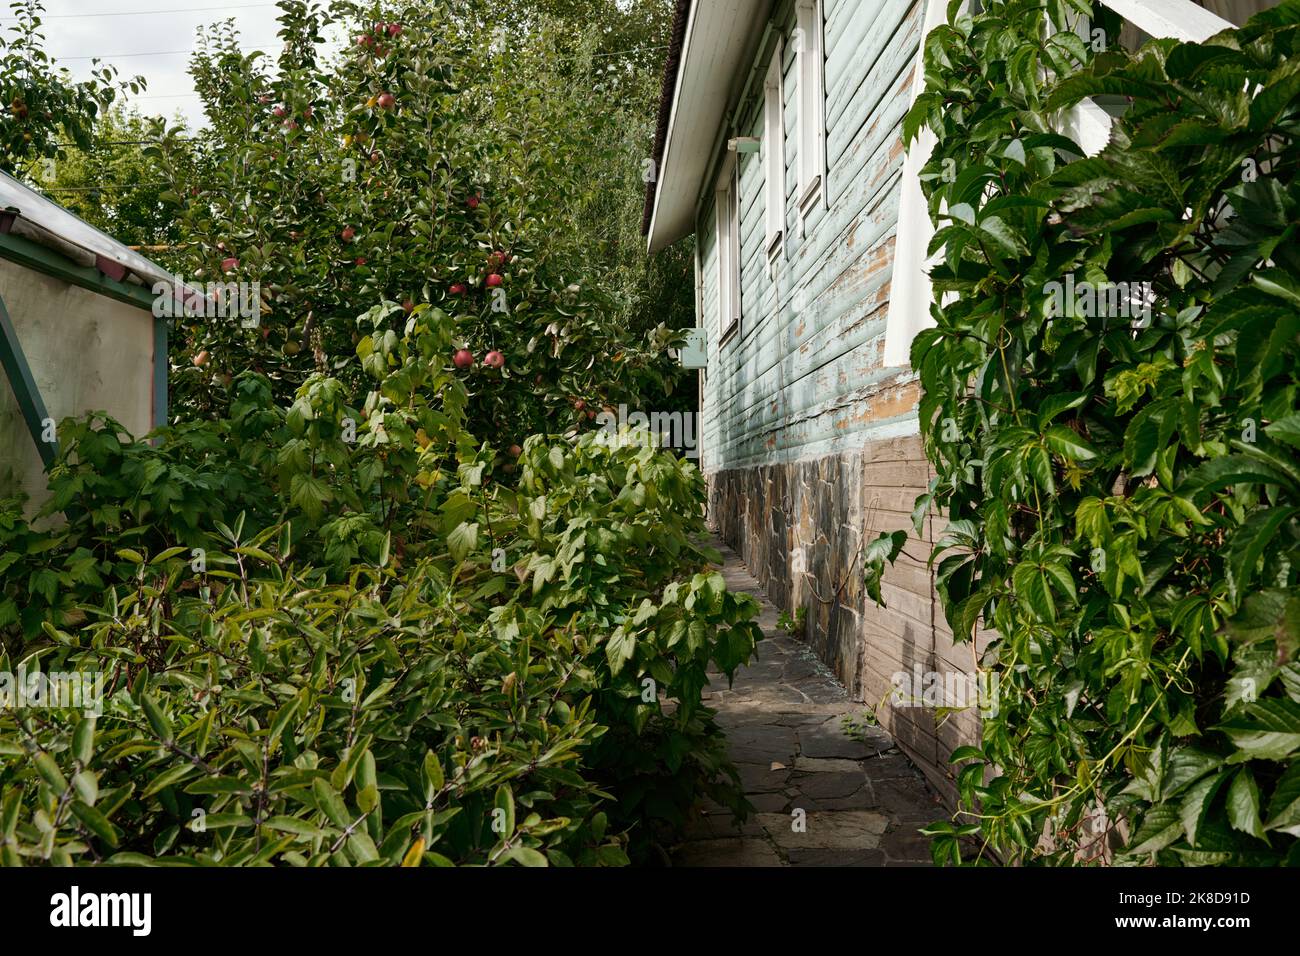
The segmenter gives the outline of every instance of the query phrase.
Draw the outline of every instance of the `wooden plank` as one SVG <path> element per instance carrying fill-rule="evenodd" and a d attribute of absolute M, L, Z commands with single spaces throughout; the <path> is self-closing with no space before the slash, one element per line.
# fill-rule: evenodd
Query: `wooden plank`
<path fill-rule="evenodd" d="M 1186 42 L 1203 42 L 1223 30 L 1235 28 L 1233 24 L 1188 0 L 1101 0 L 1102 3 L 1153 37 L 1162 38 L 1173 38 Z"/>

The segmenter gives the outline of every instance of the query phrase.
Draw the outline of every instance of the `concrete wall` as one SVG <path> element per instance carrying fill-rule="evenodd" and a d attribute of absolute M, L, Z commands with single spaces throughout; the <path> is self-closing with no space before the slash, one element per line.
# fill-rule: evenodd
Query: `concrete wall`
<path fill-rule="evenodd" d="M 98 294 L 0 258 L 0 291 L 50 417 L 56 421 L 96 410 L 106 411 L 137 437 L 151 430 L 154 350 L 154 319 L 146 310 Z M 0 371 L 0 497 L 25 491 L 31 511 L 47 498 L 43 466 L 6 376 Z"/>

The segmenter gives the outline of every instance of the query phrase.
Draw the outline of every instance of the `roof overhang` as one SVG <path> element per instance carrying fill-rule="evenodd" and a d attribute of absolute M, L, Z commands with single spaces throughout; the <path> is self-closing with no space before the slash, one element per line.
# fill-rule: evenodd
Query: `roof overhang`
<path fill-rule="evenodd" d="M 150 289 L 159 281 L 173 286 L 175 279 L 164 268 L 82 220 L 73 213 L 0 171 L 0 256 L 18 261 L 27 267 L 55 274 L 90 289 L 150 309 L 155 297 Z"/>
<path fill-rule="evenodd" d="M 675 76 L 666 75 L 661 111 L 668 114 L 661 155 L 655 156 L 657 173 L 653 194 L 647 201 L 647 252 L 654 253 L 693 232 L 696 207 L 712 159 L 722 124 L 746 80 L 748 71 L 767 22 L 772 0 L 699 0 L 690 4 Z M 669 82 L 673 84 L 671 98 L 667 95 Z"/>

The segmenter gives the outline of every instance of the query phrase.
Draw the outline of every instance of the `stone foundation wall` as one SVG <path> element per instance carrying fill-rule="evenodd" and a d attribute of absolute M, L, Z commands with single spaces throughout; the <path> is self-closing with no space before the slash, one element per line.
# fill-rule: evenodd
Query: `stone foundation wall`
<path fill-rule="evenodd" d="M 926 490 L 931 474 L 919 437 L 884 439 L 855 450 L 812 460 L 714 472 L 708 475 L 710 524 L 743 558 L 774 604 L 790 613 L 805 607 L 804 641 L 831 667 L 855 699 L 864 703 L 924 772 L 938 793 L 951 804 L 956 797 L 947 757 L 958 745 L 978 742 L 979 712 L 974 706 L 941 719 L 932 706 L 902 706 L 891 700 L 894 674 L 908 674 L 917 685 L 935 675 L 952 685 L 973 675 L 975 654 L 986 646 L 989 635 L 981 635 L 977 647 L 953 644 L 927 563 L 932 543 L 943 528 L 943 516 L 928 515 L 918 537 L 911 526 L 913 500 Z M 906 529 L 910 538 L 896 564 L 886 571 L 882 585 L 883 609 L 866 596 L 862 581 L 861 549 L 881 532 Z"/>

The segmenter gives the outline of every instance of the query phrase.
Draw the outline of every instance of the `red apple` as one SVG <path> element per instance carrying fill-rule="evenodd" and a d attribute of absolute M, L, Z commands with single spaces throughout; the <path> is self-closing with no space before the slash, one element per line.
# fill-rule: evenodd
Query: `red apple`
<path fill-rule="evenodd" d="M 389 36 L 394 37 L 398 36 L 402 31 L 402 26 L 397 23 L 389 23 L 387 31 Z"/>
<path fill-rule="evenodd" d="M 231 272 L 238 268 L 239 264 L 238 258 L 234 257 L 228 257 L 222 260 L 221 269 L 224 272 Z"/>
<path fill-rule="evenodd" d="M 457 368 L 464 369 L 468 368 L 473 365 L 474 359 L 473 353 L 463 348 L 456 351 L 453 356 L 453 362 Z"/>
<path fill-rule="evenodd" d="M 365 256 L 358 256 L 354 261 L 357 266 L 362 266 L 366 264 L 367 260 Z"/>
<path fill-rule="evenodd" d="M 501 286 L 503 282 L 502 276 L 493 272 L 492 274 L 487 275 L 485 282 L 487 287 L 494 288 Z"/>
<path fill-rule="evenodd" d="M 348 226 L 341 231 L 341 237 L 344 242 L 351 242 L 355 236 L 355 228 Z"/>
<path fill-rule="evenodd" d="M 272 111 L 272 115 L 277 118 L 281 118 L 286 115 L 286 111 L 284 107 L 280 105 L 276 105 Z"/>
<path fill-rule="evenodd" d="M 582 412 L 586 407 L 586 403 L 584 399 L 578 399 L 574 402 L 574 406 L 577 411 Z"/>
<path fill-rule="evenodd" d="M 492 350 L 487 353 L 482 364 L 498 369 L 504 367 L 505 363 L 505 357 L 500 351 Z"/>
<path fill-rule="evenodd" d="M 360 35 L 356 37 L 356 44 L 363 47 L 369 46 L 373 41 L 372 37 L 365 35 Z"/>
<path fill-rule="evenodd" d="M 385 92 L 379 96 L 377 101 L 378 105 L 381 109 L 392 109 L 395 105 L 395 98 L 390 92 Z"/>
<path fill-rule="evenodd" d="M 495 251 L 488 256 L 488 269 L 495 270 L 505 263 L 505 254 L 500 251 Z"/>
<path fill-rule="evenodd" d="M 466 286 L 462 283 L 455 283 L 450 286 L 449 291 L 452 295 L 463 295 L 466 291 Z"/>
<path fill-rule="evenodd" d="M 413 310 L 414 308 L 414 303 L 408 299 L 403 302 L 402 306 L 403 312 L 409 315 Z"/>
<path fill-rule="evenodd" d="M 509 454 L 513 457 L 519 457 L 522 453 L 522 448 L 517 444 L 512 444 L 508 450 Z"/>
<path fill-rule="evenodd" d="M 477 195 L 472 195 L 467 200 L 467 205 L 472 209 L 476 209 L 480 202 L 480 197 Z"/>

